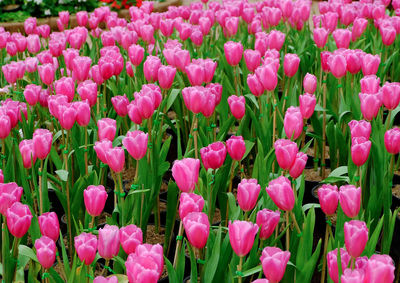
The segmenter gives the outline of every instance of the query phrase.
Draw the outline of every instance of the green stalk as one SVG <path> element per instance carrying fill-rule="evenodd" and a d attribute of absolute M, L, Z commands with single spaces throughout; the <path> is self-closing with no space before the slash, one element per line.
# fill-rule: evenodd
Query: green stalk
<path fill-rule="evenodd" d="M 85 172 L 87 176 L 88 174 L 88 146 L 87 148 L 88 140 L 88 135 L 87 131 L 88 131 L 87 127 L 84 127 L 85 137 L 85 148 L 84 153 L 85 151 L 84 155 L 85 165 Z"/>
<path fill-rule="evenodd" d="M 240 257 L 239 265 L 237 266 L 237 270 L 239 274 L 241 274 L 242 267 L 243 263 L 243 256 Z M 238 283 L 242 283 L 242 276 L 240 275 L 238 277 Z"/>
<path fill-rule="evenodd" d="M 39 176 L 39 192 L 40 208 L 39 206 L 40 211 L 40 215 L 43 214 L 43 203 L 42 186 L 42 179 L 43 165 L 43 161 L 42 159 L 40 163 Z"/>

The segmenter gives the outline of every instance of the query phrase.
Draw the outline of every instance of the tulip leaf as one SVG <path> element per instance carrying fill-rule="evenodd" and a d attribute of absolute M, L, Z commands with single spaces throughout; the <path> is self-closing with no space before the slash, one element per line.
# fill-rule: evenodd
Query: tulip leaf
<path fill-rule="evenodd" d="M 262 265 L 259 265 L 257 266 L 242 272 L 243 273 L 243 277 L 247 277 L 254 274 L 259 273 L 262 271 Z M 237 277 L 236 275 L 235 279 Z"/>
<path fill-rule="evenodd" d="M 166 110 L 167 111 L 169 110 L 175 101 L 181 90 L 179 89 L 172 89 L 170 93 L 168 95 L 167 105 Z M 166 114 L 165 112 L 164 114 Z"/>
<path fill-rule="evenodd" d="M 364 254 L 369 257 L 376 251 L 376 246 L 380 236 L 383 224 L 383 217 L 381 217 L 378 224 L 375 228 L 372 234 L 373 235 L 370 235 L 366 246 L 363 253 Z M 370 232 L 372 232 L 371 229 Z"/>
<path fill-rule="evenodd" d="M 218 260 L 219 262 L 221 243 L 220 245 L 221 239 L 222 228 L 219 228 L 217 234 L 212 251 L 211 255 L 208 259 L 204 268 L 204 282 L 207 283 L 212 283 L 213 281 L 214 276 L 218 266 Z"/>
<path fill-rule="evenodd" d="M 19 245 L 19 255 L 25 256 L 29 258 L 34 261 L 38 262 L 37 256 L 36 255 L 32 249 L 24 245 Z"/>
<path fill-rule="evenodd" d="M 69 172 L 66 170 L 56 170 L 55 172 L 59 177 L 62 181 L 66 182 L 68 179 Z"/>
<path fill-rule="evenodd" d="M 245 140 L 245 144 L 246 150 L 244 155 L 243 156 L 242 160 L 244 160 L 248 155 L 253 148 L 255 143 L 251 141 L 247 140 Z"/>
<path fill-rule="evenodd" d="M 190 255 L 191 269 L 191 273 L 190 275 L 191 279 L 191 283 L 197 283 L 198 281 L 197 263 L 196 260 L 194 252 L 189 242 L 185 239 L 185 242 L 189 251 Z M 184 245 L 182 245 L 182 250 L 184 247 Z M 174 282 L 178 282 L 176 281 L 171 281 Z"/>

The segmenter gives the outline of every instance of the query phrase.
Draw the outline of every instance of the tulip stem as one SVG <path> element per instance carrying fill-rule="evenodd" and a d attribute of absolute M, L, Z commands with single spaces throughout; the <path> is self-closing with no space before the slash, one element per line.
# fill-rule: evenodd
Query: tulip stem
<path fill-rule="evenodd" d="M 386 130 L 389 130 L 391 122 L 390 120 L 391 120 L 392 109 L 389 109 L 388 112 L 389 112 L 387 117 L 386 126 Z"/>
<path fill-rule="evenodd" d="M 195 151 L 195 158 L 198 159 L 198 146 L 197 135 L 198 119 L 197 115 L 195 115 L 193 123 L 194 123 L 193 130 L 194 143 Z"/>
<path fill-rule="evenodd" d="M 107 259 L 106 259 L 105 263 L 101 276 L 104 276 L 106 272 L 107 268 L 108 270 L 109 262 L 111 260 Z"/>
<path fill-rule="evenodd" d="M 6 160 L 5 155 L 5 139 L 2 139 L 2 169 L 5 170 L 5 158 Z"/>
<path fill-rule="evenodd" d="M 40 210 L 40 215 L 43 214 L 43 204 L 42 187 L 42 178 L 43 164 L 43 160 L 40 161 L 39 178 L 39 192 L 40 208 L 39 206 Z"/>
<path fill-rule="evenodd" d="M 301 235 L 301 230 L 298 224 L 294 214 L 293 211 L 290 211 L 291 217 L 293 221 L 295 227 L 299 235 L 300 233 Z"/>
<path fill-rule="evenodd" d="M 180 221 L 179 230 L 178 232 L 177 243 L 174 257 L 174 261 L 173 263 L 174 269 L 177 265 L 178 261 L 178 254 L 181 248 L 182 243 L 183 227 L 183 223 L 181 219 Z"/>
<path fill-rule="evenodd" d="M 286 250 L 289 251 L 290 239 L 290 229 L 287 229 L 286 234 Z M 285 214 L 287 226 L 289 227 L 290 223 L 289 218 L 289 211 L 286 211 L 286 214 Z"/>
<path fill-rule="evenodd" d="M 237 267 L 238 274 L 241 274 L 239 275 L 238 276 L 238 283 L 241 283 L 242 282 L 242 278 L 241 273 L 243 262 L 243 256 L 241 256 L 239 261 L 239 265 Z"/>
<path fill-rule="evenodd" d="M 327 248 L 329 239 L 329 229 L 330 227 L 328 223 L 326 225 L 325 237 L 324 244 L 323 262 L 323 263 L 321 275 L 321 281 L 319 282 L 323 283 L 325 282 L 326 266 L 327 262 L 326 261 Z"/>
<path fill-rule="evenodd" d="M 322 136 L 322 162 L 321 166 L 322 168 L 321 170 L 323 180 L 325 177 L 325 153 L 326 135 L 326 83 L 324 83 L 323 90 L 323 117 Z M 326 80 L 326 74 L 324 77 L 324 80 Z"/>
<path fill-rule="evenodd" d="M 286 101 L 288 98 L 288 92 L 290 87 L 290 83 L 291 81 L 290 77 L 288 77 L 287 84 L 288 84 L 285 90 L 285 93 L 283 98 L 282 113 L 285 113 L 286 109 L 285 110 L 286 105 Z"/>
<path fill-rule="evenodd" d="M 234 171 L 235 165 L 236 160 L 233 160 L 232 163 L 230 173 L 231 171 L 229 182 L 228 194 L 232 192 L 232 182 L 234 175 L 235 169 Z M 229 200 L 227 197 L 226 210 L 226 226 L 228 226 L 229 214 Z"/>
<path fill-rule="evenodd" d="M 69 246 L 69 255 L 71 259 L 72 257 L 72 246 L 73 248 L 72 241 L 72 236 L 71 217 L 70 197 L 69 184 L 69 180 L 67 175 L 66 186 L 67 208 L 67 218 L 68 226 Z M 68 170 L 68 155 L 67 157 L 68 151 L 68 146 L 69 132 L 67 129 L 67 133 L 65 143 L 64 157 L 65 161 L 65 170 L 69 171 Z"/>
<path fill-rule="evenodd" d="M 152 144 L 152 118 L 151 116 L 148 120 L 148 143 L 151 144 Z M 149 164 L 150 162 L 151 152 L 151 148 L 149 148 L 147 158 Z"/>
<path fill-rule="evenodd" d="M 92 229 L 94 226 L 95 220 L 95 216 L 92 216 L 92 217 L 91 221 L 89 225 L 89 229 Z"/>
<path fill-rule="evenodd" d="M 20 238 L 16 238 L 15 236 L 13 243 L 13 245 L 12 256 L 15 261 L 17 261 L 19 252 L 19 248 Z M 15 266 L 13 266 L 13 278 L 12 282 L 16 281 L 15 280 L 17 268 L 16 264 Z"/>
<path fill-rule="evenodd" d="M 87 280 L 85 281 L 88 283 L 92 282 L 89 280 L 91 280 L 90 275 L 90 270 L 89 265 L 86 265 L 86 274 L 87 272 L 86 277 Z"/>
<path fill-rule="evenodd" d="M 88 135 L 87 131 L 88 131 L 87 127 L 84 127 L 85 137 L 85 150 L 84 154 L 85 166 L 85 172 L 87 176 L 88 174 L 88 146 L 87 148 L 88 140 Z"/>

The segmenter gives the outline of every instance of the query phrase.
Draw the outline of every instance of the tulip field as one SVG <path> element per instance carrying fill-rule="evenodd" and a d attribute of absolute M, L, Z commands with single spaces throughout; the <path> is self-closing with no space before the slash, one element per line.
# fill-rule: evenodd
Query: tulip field
<path fill-rule="evenodd" d="M 166 12 L 154 12 L 154 2 L 141 2 L 129 8 L 129 19 L 121 18 L 106 5 L 76 13 L 77 26 L 72 25 L 69 12 L 60 12 L 55 30 L 31 17 L 24 22 L 24 31 L 11 33 L 0 26 L 0 214 L 0 282 L 37 282 L 224 283 L 238 282 L 271 283 L 283 282 L 386 283 L 400 281 L 400 115 L 400 0 L 334 0 L 313 3 L 308 0 L 267 0 L 255 2 L 244 0 L 203 1 L 184 6 L 169 6 Z"/>

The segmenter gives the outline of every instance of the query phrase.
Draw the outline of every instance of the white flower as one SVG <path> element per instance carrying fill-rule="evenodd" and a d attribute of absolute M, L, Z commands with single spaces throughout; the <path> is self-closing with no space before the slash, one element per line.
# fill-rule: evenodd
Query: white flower
<path fill-rule="evenodd" d="M 44 11 L 44 13 L 46 16 L 51 15 L 51 13 L 50 9 L 48 9 Z"/>

